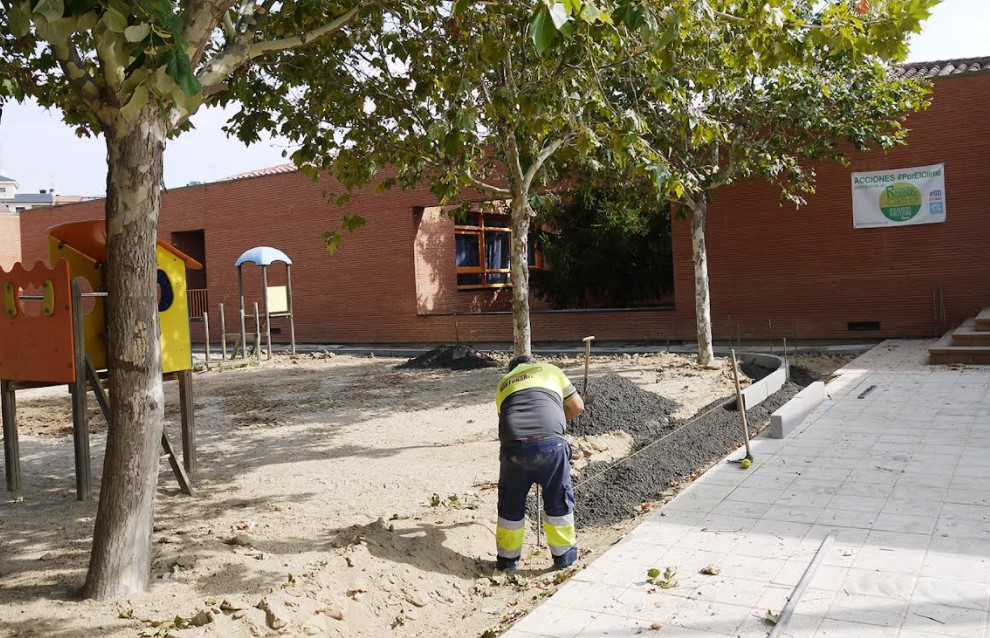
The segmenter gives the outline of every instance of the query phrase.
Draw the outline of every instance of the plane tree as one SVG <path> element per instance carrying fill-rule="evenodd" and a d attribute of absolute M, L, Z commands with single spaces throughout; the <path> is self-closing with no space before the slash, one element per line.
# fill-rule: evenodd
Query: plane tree
<path fill-rule="evenodd" d="M 163 175 L 163 153 L 168 141 L 189 129 L 189 118 L 201 108 L 221 102 L 253 100 L 252 85 L 237 80 L 260 64 L 290 64 L 294 53 L 319 44 L 322 51 L 347 50 L 358 33 L 380 30 L 390 12 L 401 11 L 401 20 L 414 16 L 419 4 L 344 0 L 286 2 L 265 0 L 2 0 L 0 19 L 0 101 L 32 99 L 57 112 L 82 135 L 102 137 L 107 149 L 107 195 L 106 199 L 109 378 L 112 390 L 107 448 L 90 565 L 84 589 L 86 596 L 105 600 L 146 590 L 149 580 L 151 545 L 164 401 L 157 319 L 155 246 Z M 275 72 L 265 90 L 285 90 Z M 320 68 L 312 67 L 308 72 L 316 77 Z"/>
<path fill-rule="evenodd" d="M 815 188 L 815 166 L 846 164 L 852 152 L 889 148 L 906 142 L 905 116 L 927 106 L 927 83 L 898 74 L 893 64 L 905 57 L 907 36 L 916 31 L 938 0 L 895 0 L 868 2 L 789 0 L 775 3 L 706 3 L 711 18 L 693 26 L 674 20 L 680 44 L 651 57 L 631 57 L 626 64 L 613 67 L 604 82 L 613 88 L 613 100 L 642 117 L 641 139 L 650 151 L 633 169 L 648 174 L 658 197 L 672 203 L 678 216 L 691 222 L 698 363 L 711 366 L 713 357 L 710 298 L 705 227 L 709 203 L 718 190 L 741 181 L 765 179 L 778 186 L 782 199 L 799 206 Z M 755 22 L 766 26 L 766 30 L 752 30 Z"/>

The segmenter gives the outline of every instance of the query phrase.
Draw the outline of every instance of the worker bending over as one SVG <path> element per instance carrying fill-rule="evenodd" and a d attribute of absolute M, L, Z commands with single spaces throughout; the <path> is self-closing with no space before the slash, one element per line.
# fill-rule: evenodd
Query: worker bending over
<path fill-rule="evenodd" d="M 566 422 L 583 412 L 585 404 L 573 385 L 559 368 L 547 363 L 539 363 L 529 356 L 519 356 L 510 361 L 508 373 L 499 382 L 496 394 L 496 405 L 499 416 L 500 470 L 498 489 L 498 521 L 496 531 L 497 556 L 496 567 L 501 570 L 514 569 L 522 552 L 526 499 L 533 482 L 543 488 L 543 524 L 555 568 L 568 567 L 578 559 L 573 512 L 574 498 L 570 474 L 570 448 L 564 437 Z"/>

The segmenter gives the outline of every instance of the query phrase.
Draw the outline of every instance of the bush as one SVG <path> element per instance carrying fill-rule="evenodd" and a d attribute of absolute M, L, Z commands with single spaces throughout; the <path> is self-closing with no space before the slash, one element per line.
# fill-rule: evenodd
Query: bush
<path fill-rule="evenodd" d="M 546 268 L 531 271 L 531 285 L 536 295 L 556 308 L 621 308 L 658 305 L 673 293 L 673 268 L 669 206 L 635 188 L 575 191 L 544 206 L 537 218 L 536 244 L 546 263 Z"/>

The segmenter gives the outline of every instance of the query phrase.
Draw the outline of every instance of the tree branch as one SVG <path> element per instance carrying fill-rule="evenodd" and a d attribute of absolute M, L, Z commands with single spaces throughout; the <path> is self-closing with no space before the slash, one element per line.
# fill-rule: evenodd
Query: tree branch
<path fill-rule="evenodd" d="M 253 44 L 250 48 L 246 62 L 269 53 L 300 47 L 329 35 L 343 27 L 354 18 L 362 7 L 370 2 L 362 1 L 333 20 L 317 28 L 300 35 L 273 41 L 264 42 Z"/>
<path fill-rule="evenodd" d="M 479 180 L 473 176 L 468 169 L 466 176 L 469 182 L 478 190 L 494 195 L 504 197 L 511 197 L 512 193 L 510 189 L 495 186 Z"/>
<path fill-rule="evenodd" d="M 524 193 L 528 191 L 536 175 L 546 161 L 568 140 L 568 135 L 554 141 L 543 148 L 529 167 L 524 176 Z"/>
<path fill-rule="evenodd" d="M 194 68 L 201 57 L 210 38 L 221 17 L 234 2 L 230 0 L 225 0 L 221 2 L 214 0 L 191 0 L 184 12 L 183 36 L 187 43 L 186 53 Z"/>
<path fill-rule="evenodd" d="M 345 25 L 356 16 L 359 10 L 369 2 L 361 0 L 358 4 L 328 23 L 301 35 L 283 39 L 252 44 L 245 42 L 246 38 L 240 37 L 222 51 L 197 74 L 197 78 L 205 90 L 226 80 L 236 69 L 257 58 L 267 54 L 303 46 L 331 34 Z"/>
<path fill-rule="evenodd" d="M 102 99 L 100 88 L 95 79 L 87 70 L 75 45 L 68 41 L 64 44 L 51 45 L 61 68 L 71 87 L 83 102 L 93 113 L 101 124 L 109 124 L 104 112 L 107 103 Z"/>

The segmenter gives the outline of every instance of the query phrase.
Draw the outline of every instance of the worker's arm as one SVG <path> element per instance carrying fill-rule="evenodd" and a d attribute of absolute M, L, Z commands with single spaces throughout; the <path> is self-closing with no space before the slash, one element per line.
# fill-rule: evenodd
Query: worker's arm
<path fill-rule="evenodd" d="M 575 392 L 564 401 L 563 405 L 565 417 L 568 420 L 575 418 L 583 412 L 585 407 L 583 400 L 579 394 Z"/>

